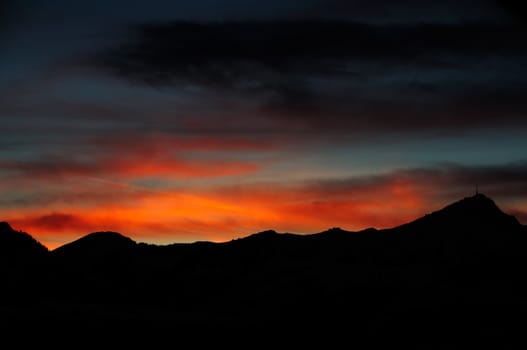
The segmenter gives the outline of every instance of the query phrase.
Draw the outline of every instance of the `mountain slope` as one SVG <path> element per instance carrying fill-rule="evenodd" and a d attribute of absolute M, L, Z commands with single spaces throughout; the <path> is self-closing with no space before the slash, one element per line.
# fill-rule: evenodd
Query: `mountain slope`
<path fill-rule="evenodd" d="M 472 261 L 477 262 L 481 260 L 524 260 L 524 248 L 527 244 L 527 229 L 518 222 L 516 218 L 503 212 L 492 199 L 482 194 L 476 195 L 459 200 L 411 222 L 392 228 L 379 231 L 389 237 L 385 240 L 392 244 L 383 251 L 387 257 L 397 252 L 404 259 L 422 259 L 427 261 L 448 262 Z"/>
<path fill-rule="evenodd" d="M 0 259 L 11 258 L 16 259 L 40 257 L 48 252 L 48 249 L 26 232 L 16 231 L 6 222 L 0 222 Z"/>
<path fill-rule="evenodd" d="M 0 222 L 0 274 L 1 278 L 0 295 L 0 306 L 14 304 L 31 304 L 39 299 L 32 296 L 32 292 L 41 288 L 44 284 L 45 277 L 44 277 L 47 267 L 47 260 L 49 252 L 47 248 L 27 233 L 19 231 L 15 231 L 7 222 Z"/>

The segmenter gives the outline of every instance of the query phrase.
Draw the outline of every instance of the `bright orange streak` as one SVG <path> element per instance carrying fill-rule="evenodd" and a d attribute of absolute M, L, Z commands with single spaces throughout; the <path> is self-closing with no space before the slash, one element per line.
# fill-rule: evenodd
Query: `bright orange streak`
<path fill-rule="evenodd" d="M 294 188 L 269 188 L 254 186 L 241 191 L 214 191 L 199 193 L 162 193 L 142 194 L 133 200 L 100 204 L 95 207 L 71 207 L 59 202 L 46 210 L 15 210 L 5 213 L 13 227 L 28 232 L 51 249 L 94 231 L 118 231 L 140 242 L 163 244 L 201 240 L 216 241 L 226 241 L 268 229 L 285 232 L 308 233 L 318 232 L 336 226 L 351 230 L 358 230 L 370 227 L 382 228 L 394 226 L 416 218 L 428 207 L 425 200 L 419 196 L 415 186 L 407 182 L 396 180 L 389 183 L 355 190 L 324 192 L 324 189 Z"/>

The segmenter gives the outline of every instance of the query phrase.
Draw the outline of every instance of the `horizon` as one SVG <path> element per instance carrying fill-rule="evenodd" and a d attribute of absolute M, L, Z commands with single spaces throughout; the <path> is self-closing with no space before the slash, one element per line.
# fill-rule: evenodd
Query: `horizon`
<path fill-rule="evenodd" d="M 107 230 L 88 232 L 74 237 L 70 240 L 51 247 L 45 244 L 30 232 L 18 229 L 14 227 L 7 221 L 0 221 L 0 224 L 6 224 L 14 231 L 28 234 L 45 247 L 48 251 L 52 251 L 63 246 L 94 234 L 103 233 L 114 233 L 130 239 L 136 243 L 158 246 L 165 246 L 173 244 L 190 244 L 202 242 L 219 243 L 226 243 L 232 241 L 249 237 L 256 234 L 273 231 L 279 234 L 291 234 L 301 236 L 320 233 L 336 229 L 341 230 L 345 232 L 356 233 L 373 229 L 381 231 L 393 229 L 412 222 L 433 213 L 438 212 L 453 205 L 469 199 L 473 199 L 477 197 L 488 199 L 494 203 L 500 211 L 517 219 L 514 215 L 508 213 L 501 208 L 499 204 L 494 201 L 494 199 L 477 190 L 474 194 L 456 200 L 445 204 L 438 208 L 432 209 L 418 217 L 409 220 L 392 226 L 382 228 L 373 226 L 350 230 L 337 226 L 333 226 L 314 232 L 295 232 L 279 230 L 272 228 L 263 229 L 259 231 L 245 233 L 228 240 L 212 241 L 208 240 L 178 241 L 151 242 L 138 240 L 124 232 L 112 230 Z M 526 225 L 518 220 L 520 224 L 527 227 Z"/>
<path fill-rule="evenodd" d="M 52 1 L 3 1 L 0 16 L 0 90 L 0 131 L 0 217 L 19 231 L 28 232 L 46 247 L 58 247 L 91 232 L 110 231 L 122 233 L 136 241 L 155 244 L 202 241 L 221 242 L 270 229 L 282 232 L 315 233 L 334 227 L 355 231 L 371 227 L 380 229 L 400 225 L 477 190 L 496 200 L 502 210 L 527 225 L 527 71 L 526 8 L 509 0 L 407 1 L 400 5 L 388 0 L 357 1 L 351 0 L 273 0 L 255 4 L 246 0 L 143 1 Z"/>

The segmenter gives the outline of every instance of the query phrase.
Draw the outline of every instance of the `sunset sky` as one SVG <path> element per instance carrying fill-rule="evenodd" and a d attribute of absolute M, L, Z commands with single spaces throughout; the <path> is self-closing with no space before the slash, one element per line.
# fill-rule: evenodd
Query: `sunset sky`
<path fill-rule="evenodd" d="M 15 0 L 0 2 L 0 220 L 30 234 L 51 249 L 95 231 L 117 231 L 137 241 L 158 244 L 200 241 L 227 241 L 271 228 L 279 232 L 314 233 L 336 226 L 351 231 L 372 227 L 385 228 L 401 224 L 474 193 L 477 186 L 504 210 L 527 223 L 527 21 L 510 1 L 486 0 L 368 0 L 268 0 L 118 1 Z"/>

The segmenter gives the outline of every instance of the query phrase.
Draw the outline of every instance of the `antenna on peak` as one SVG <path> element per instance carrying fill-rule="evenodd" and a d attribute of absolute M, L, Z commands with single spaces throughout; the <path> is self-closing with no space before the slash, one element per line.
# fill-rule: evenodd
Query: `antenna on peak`
<path fill-rule="evenodd" d="M 476 184 L 475 189 L 475 195 L 478 195 L 479 194 L 478 185 L 479 184 Z"/>

